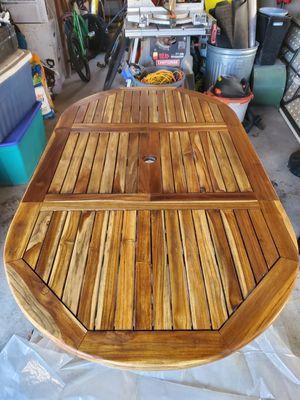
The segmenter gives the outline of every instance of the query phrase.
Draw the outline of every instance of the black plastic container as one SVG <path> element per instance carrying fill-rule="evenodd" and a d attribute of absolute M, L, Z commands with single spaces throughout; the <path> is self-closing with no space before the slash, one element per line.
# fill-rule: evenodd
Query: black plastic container
<path fill-rule="evenodd" d="M 257 55 L 256 63 L 262 65 L 272 65 L 275 63 L 281 47 L 285 36 L 289 28 L 291 22 L 291 18 L 289 15 L 283 16 L 270 16 L 265 14 L 261 12 L 258 12 L 257 33 L 257 40 L 260 44 Z"/>

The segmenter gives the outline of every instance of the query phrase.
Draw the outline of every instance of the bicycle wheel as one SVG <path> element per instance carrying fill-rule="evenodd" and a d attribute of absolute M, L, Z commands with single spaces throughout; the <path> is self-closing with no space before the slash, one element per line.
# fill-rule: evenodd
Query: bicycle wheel
<path fill-rule="evenodd" d="M 122 24 L 116 31 L 113 36 L 109 41 L 107 45 L 107 47 L 104 60 L 105 64 L 107 65 L 111 56 L 112 53 L 117 43 L 117 40 L 121 33 L 123 29 L 123 28 Z"/>
<path fill-rule="evenodd" d="M 73 69 L 77 72 L 82 81 L 87 82 L 89 82 L 91 77 L 89 65 L 88 60 L 84 57 L 82 56 L 81 51 L 80 44 L 76 36 L 72 33 L 67 36 L 68 37 L 67 41 L 71 64 Z"/>
<path fill-rule="evenodd" d="M 126 48 L 127 40 L 122 30 L 119 34 L 115 41 L 111 51 L 109 59 L 108 70 L 104 85 L 103 90 L 109 90 L 118 71 L 122 61 Z"/>

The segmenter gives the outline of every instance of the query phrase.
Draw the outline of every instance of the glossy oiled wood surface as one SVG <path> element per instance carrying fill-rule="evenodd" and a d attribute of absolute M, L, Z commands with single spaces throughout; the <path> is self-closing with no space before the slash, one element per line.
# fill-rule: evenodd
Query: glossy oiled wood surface
<path fill-rule="evenodd" d="M 283 307 L 296 279 L 298 258 L 296 241 L 290 223 L 254 150 L 234 113 L 223 104 L 194 91 L 163 89 L 121 89 L 92 96 L 73 105 L 63 114 L 13 220 L 5 246 L 5 260 L 9 283 L 17 301 L 26 315 L 40 330 L 62 346 L 84 358 L 126 368 L 153 369 L 182 368 L 201 364 L 226 356 L 246 344 L 267 328 Z"/>

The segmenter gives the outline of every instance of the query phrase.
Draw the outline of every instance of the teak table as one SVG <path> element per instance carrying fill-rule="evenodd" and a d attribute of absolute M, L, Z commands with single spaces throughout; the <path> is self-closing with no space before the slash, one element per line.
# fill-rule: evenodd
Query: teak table
<path fill-rule="evenodd" d="M 296 241 L 292 228 L 268 178 L 247 136 L 235 115 L 227 106 L 211 98 L 192 91 L 160 88 L 142 89 L 119 89 L 96 94 L 73 105 L 62 115 L 14 218 L 6 241 L 5 260 L 9 284 L 20 307 L 34 325 L 59 345 L 81 357 L 119 367 L 143 369 L 165 369 L 189 367 L 209 362 L 226 356 L 248 343 L 270 325 L 285 304 L 296 279 L 298 258 Z"/>

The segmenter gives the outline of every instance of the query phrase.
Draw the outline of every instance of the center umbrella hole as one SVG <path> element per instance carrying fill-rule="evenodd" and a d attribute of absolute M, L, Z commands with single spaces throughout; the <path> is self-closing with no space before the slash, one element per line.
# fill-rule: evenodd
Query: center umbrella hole
<path fill-rule="evenodd" d="M 144 162 L 148 164 L 150 164 L 154 163 L 157 159 L 155 156 L 149 155 L 150 156 L 145 156 L 143 159 Z"/>

